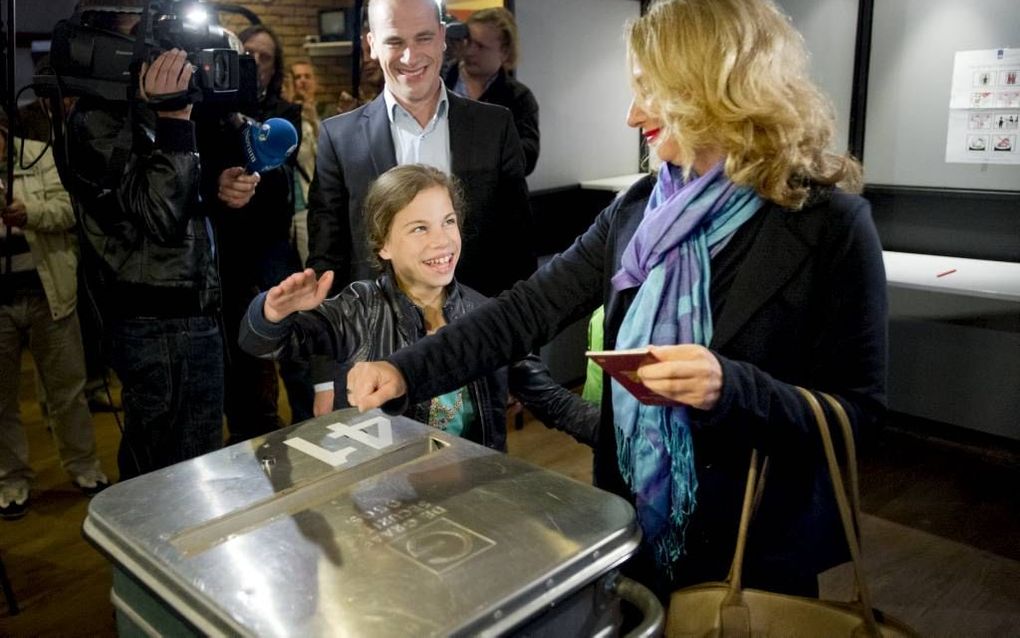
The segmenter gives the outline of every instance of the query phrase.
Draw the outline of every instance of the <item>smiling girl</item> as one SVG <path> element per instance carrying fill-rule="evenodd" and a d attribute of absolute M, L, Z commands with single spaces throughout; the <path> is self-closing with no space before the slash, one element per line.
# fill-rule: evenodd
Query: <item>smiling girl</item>
<path fill-rule="evenodd" d="M 335 408 L 346 407 L 346 372 L 355 362 L 382 358 L 432 333 L 481 304 L 486 297 L 456 282 L 454 274 L 461 251 L 461 210 L 459 193 L 451 178 L 435 168 L 417 164 L 399 166 L 381 175 L 371 188 L 365 202 L 369 243 L 382 273 L 377 279 L 354 282 L 335 297 L 326 299 L 334 275 L 329 271 L 317 280 L 311 269 L 293 275 L 253 301 L 241 328 L 240 346 L 253 355 L 268 358 L 327 354 L 335 362 Z M 537 357 L 528 356 L 442 395 L 407 407 L 405 414 L 417 420 L 499 450 L 506 449 L 506 403 L 508 387 L 543 423 L 566 431 L 582 442 L 590 442 L 599 417 L 597 409 L 555 383 Z"/>

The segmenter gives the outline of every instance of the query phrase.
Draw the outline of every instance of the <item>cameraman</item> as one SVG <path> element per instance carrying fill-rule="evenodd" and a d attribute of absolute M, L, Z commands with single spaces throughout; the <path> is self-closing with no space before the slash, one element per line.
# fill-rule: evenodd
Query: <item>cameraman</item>
<path fill-rule="evenodd" d="M 212 230 L 200 201 L 200 165 L 190 105 L 172 110 L 152 110 L 144 102 L 186 90 L 193 70 L 183 51 L 172 49 L 141 69 L 140 100 L 123 103 L 82 96 L 68 121 L 68 158 L 72 173 L 72 193 L 79 202 L 84 240 L 86 278 L 99 306 L 112 366 L 121 380 L 125 422 L 118 458 L 121 481 L 214 450 L 222 446 L 223 343 L 216 317 L 220 303 L 220 288 Z M 217 197 L 229 207 L 240 208 L 249 202 L 259 178 L 233 166 L 219 173 Z M 138 13 L 115 13 L 100 10 L 85 14 L 99 26 L 131 36 L 141 19 Z M 82 7 L 100 7 L 101 0 L 83 0 Z"/>

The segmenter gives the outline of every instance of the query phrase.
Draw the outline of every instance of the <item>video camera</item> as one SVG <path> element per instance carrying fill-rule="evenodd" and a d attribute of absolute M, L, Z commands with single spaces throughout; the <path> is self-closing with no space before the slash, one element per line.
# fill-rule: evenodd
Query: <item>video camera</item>
<path fill-rule="evenodd" d="M 224 5 L 207 4 L 201 0 L 149 0 L 149 24 L 138 2 L 110 0 L 105 4 L 91 3 L 84 8 L 78 7 L 70 18 L 59 22 L 54 29 L 50 53 L 53 76 L 35 76 L 35 85 L 58 90 L 62 96 L 95 96 L 111 101 L 132 100 L 132 75 L 143 61 L 151 63 L 162 52 L 175 48 L 184 50 L 195 69 L 189 89 L 183 94 L 161 98 L 159 107 L 171 110 L 193 103 L 204 102 L 235 110 L 256 103 L 258 89 L 256 61 L 244 53 L 240 42 L 232 32 L 219 26 L 217 15 Z M 145 33 L 144 43 L 136 43 L 137 37 L 114 30 L 118 15 L 139 14 L 143 20 L 136 29 Z"/>

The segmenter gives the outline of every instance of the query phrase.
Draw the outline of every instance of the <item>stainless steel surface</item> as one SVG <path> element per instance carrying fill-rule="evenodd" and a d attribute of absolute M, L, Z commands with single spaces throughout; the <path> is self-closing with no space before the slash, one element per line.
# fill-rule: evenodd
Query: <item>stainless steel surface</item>
<path fill-rule="evenodd" d="M 635 550 L 640 536 L 631 507 L 618 497 L 403 418 L 344 410 L 113 486 L 92 499 L 84 529 L 87 538 L 204 634 L 372 636 L 495 634 L 517 625 L 619 564 Z"/>
<path fill-rule="evenodd" d="M 664 610 L 659 600 L 647 587 L 627 577 L 620 577 L 615 584 L 615 592 L 622 599 L 634 606 L 642 615 L 642 622 L 627 633 L 626 638 L 655 638 L 662 635 L 665 627 L 665 617 Z"/>

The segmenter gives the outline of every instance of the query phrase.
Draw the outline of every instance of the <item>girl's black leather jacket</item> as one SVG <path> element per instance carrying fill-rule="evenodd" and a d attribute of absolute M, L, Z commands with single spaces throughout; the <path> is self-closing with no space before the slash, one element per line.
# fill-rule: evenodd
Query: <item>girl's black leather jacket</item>
<path fill-rule="evenodd" d="M 242 349 L 256 356 L 272 359 L 327 354 L 336 362 L 334 378 L 335 408 L 346 407 L 346 373 L 355 362 L 379 360 L 426 335 L 422 312 L 400 291 L 388 274 L 375 279 L 354 282 L 338 295 L 325 301 L 315 310 L 293 314 L 278 324 L 271 324 L 263 316 L 265 293 L 255 298 L 242 322 L 239 341 Z M 592 445 L 599 420 L 599 409 L 570 392 L 554 381 L 538 356 L 530 355 L 508 366 L 476 379 L 468 384 L 470 395 L 478 411 L 482 425 L 467 437 L 494 449 L 506 450 L 506 402 L 509 391 L 546 425 L 567 432 L 582 443 Z M 481 294 L 454 281 L 448 288 L 444 311 L 447 321 L 452 322 L 487 301 Z M 404 414 L 421 422 L 427 422 L 429 401 L 405 407 Z"/>

